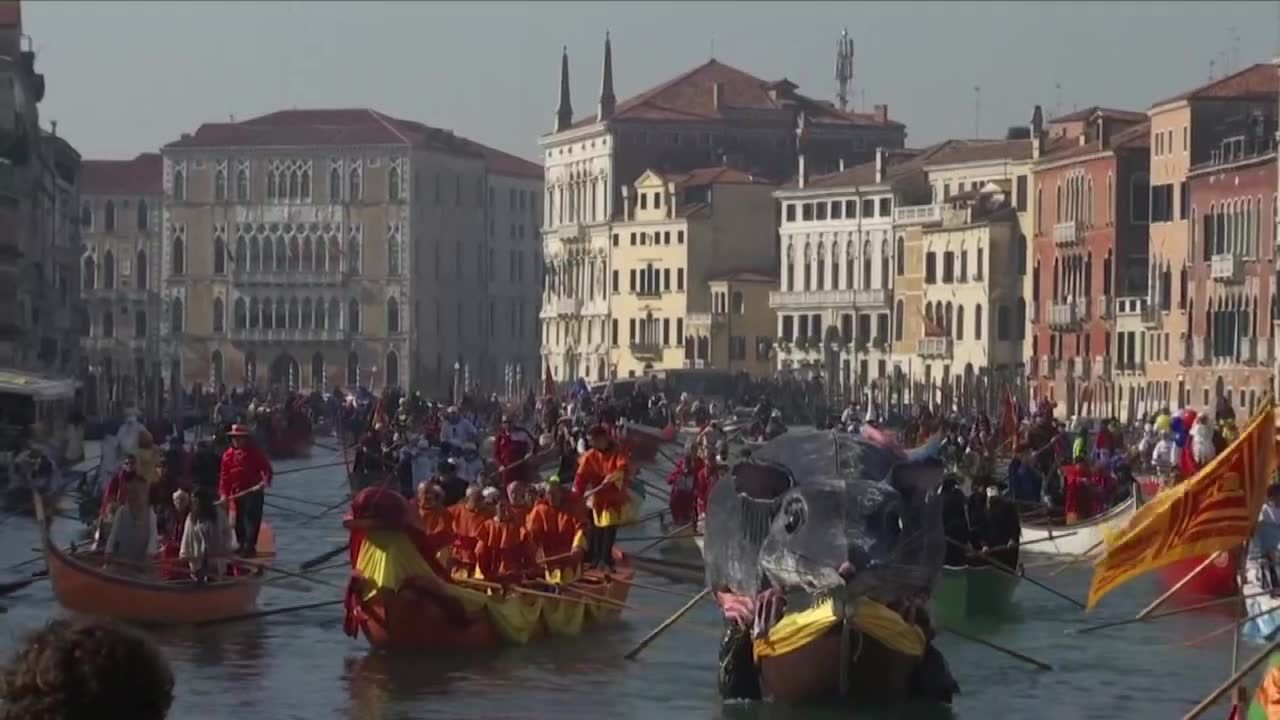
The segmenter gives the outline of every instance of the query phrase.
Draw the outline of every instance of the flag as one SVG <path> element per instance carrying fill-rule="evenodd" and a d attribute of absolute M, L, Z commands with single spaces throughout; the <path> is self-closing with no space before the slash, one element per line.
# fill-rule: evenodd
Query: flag
<path fill-rule="evenodd" d="M 1087 606 L 1091 608 L 1107 593 L 1136 576 L 1180 560 L 1231 549 L 1248 540 L 1275 471 L 1275 431 L 1272 405 L 1269 401 L 1235 441 L 1194 476 L 1159 494 L 1132 517 L 1126 527 L 1108 539 L 1105 551 L 1095 564 Z"/>

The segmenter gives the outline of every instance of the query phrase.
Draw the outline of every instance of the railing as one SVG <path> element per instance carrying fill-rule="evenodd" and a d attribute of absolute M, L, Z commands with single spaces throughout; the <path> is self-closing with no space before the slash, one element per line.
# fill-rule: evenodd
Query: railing
<path fill-rule="evenodd" d="M 349 339 L 351 334 L 346 329 L 338 328 L 259 328 L 237 328 L 229 330 L 227 334 L 233 340 L 272 342 L 303 341 L 343 341 Z"/>
<path fill-rule="evenodd" d="M 231 272 L 232 283 L 238 285 L 288 285 L 331 286 L 344 284 L 353 274 L 344 271 L 274 270 L 269 271 L 234 268 Z"/>
<path fill-rule="evenodd" d="M 894 211 L 894 223 L 916 223 L 939 222 L 942 218 L 942 206 L 936 204 L 926 205 L 897 207 Z"/>
<path fill-rule="evenodd" d="M 632 342 L 630 345 L 631 354 L 638 359 L 655 359 L 661 357 L 662 352 L 662 348 L 659 344 L 652 342 Z"/>
<path fill-rule="evenodd" d="M 855 304 L 855 290 L 819 290 L 786 292 L 782 291 L 770 291 L 769 300 L 770 307 L 777 309 L 796 309 L 838 306 L 850 307 Z"/>
<path fill-rule="evenodd" d="M 1115 302 L 1115 311 L 1117 316 L 1138 315 L 1140 316 L 1144 314 L 1148 305 L 1148 300 L 1146 297 L 1134 296 L 1118 297 Z"/>
<path fill-rule="evenodd" d="M 690 326 L 703 327 L 711 327 L 720 325 L 724 323 L 726 318 L 726 313 L 699 312 L 697 313 L 688 313 L 686 316 L 686 324 Z"/>
<path fill-rule="evenodd" d="M 1220 253 L 1212 256 L 1211 263 L 1211 278 L 1215 281 L 1227 283 L 1240 283 L 1243 278 L 1243 257 L 1237 253 Z"/>
<path fill-rule="evenodd" d="M 868 306 L 887 307 L 890 303 L 890 291 L 886 288 L 866 288 L 854 290 L 854 304 L 860 306 Z"/>
<path fill-rule="evenodd" d="M 1067 328 L 1077 326 L 1087 318 L 1087 298 L 1081 298 L 1063 303 L 1053 303 L 1049 309 L 1049 326 L 1057 328 Z"/>
<path fill-rule="evenodd" d="M 1060 247 L 1065 247 L 1078 245 L 1083 240 L 1083 227 L 1081 223 L 1077 221 L 1069 221 L 1055 224 L 1053 230 L 1053 234 L 1055 246 Z"/>
<path fill-rule="evenodd" d="M 557 315 L 575 315 L 580 313 L 583 303 L 582 298 L 558 298 L 554 304 L 554 309 Z"/>
<path fill-rule="evenodd" d="M 931 357 L 950 358 L 953 352 L 953 339 L 949 337 L 923 337 L 918 339 L 917 344 L 917 354 L 923 357 Z"/>
<path fill-rule="evenodd" d="M 657 288 L 648 288 L 646 289 L 639 289 L 635 292 L 636 298 L 656 299 L 662 297 L 662 291 Z"/>

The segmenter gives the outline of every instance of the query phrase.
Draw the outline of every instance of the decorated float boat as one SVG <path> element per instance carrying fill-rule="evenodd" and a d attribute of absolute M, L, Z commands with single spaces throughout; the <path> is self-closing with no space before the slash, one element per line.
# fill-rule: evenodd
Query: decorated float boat
<path fill-rule="evenodd" d="M 1136 511 L 1138 502 L 1133 496 L 1114 507 L 1090 519 L 1071 524 L 1023 522 L 1021 540 L 1025 552 L 1038 554 L 1064 556 L 1095 555 L 1101 552 L 1103 539 L 1110 533 L 1124 527 Z"/>

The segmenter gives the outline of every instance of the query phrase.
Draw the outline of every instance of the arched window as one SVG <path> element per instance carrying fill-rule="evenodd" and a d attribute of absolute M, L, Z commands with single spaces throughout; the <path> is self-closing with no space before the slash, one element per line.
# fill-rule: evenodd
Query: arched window
<path fill-rule="evenodd" d="M 936 324 L 934 309 L 934 306 L 932 302 L 927 302 L 924 311 L 924 316 L 926 321 L 926 325 L 932 325 Z M 929 329 L 926 326 L 926 335 Z"/>
<path fill-rule="evenodd" d="M 1017 340 L 1021 340 L 1025 339 L 1026 312 L 1026 303 L 1024 298 L 1018 296 L 1015 306 L 1014 332 Z M 1087 294 L 1086 297 L 1092 297 Z"/>
<path fill-rule="evenodd" d="M 347 385 L 354 387 L 359 384 L 359 361 L 357 352 L 353 351 L 349 353 L 347 360 Z"/>
<path fill-rule="evenodd" d="M 399 167 L 393 164 L 388 171 L 388 198 L 392 201 L 399 201 L 401 198 L 401 180 Z"/>
<path fill-rule="evenodd" d="M 175 334 L 183 332 L 184 314 L 183 303 L 181 297 L 174 297 L 171 303 L 171 319 L 170 317 L 171 332 Z"/>
<path fill-rule="evenodd" d="M 329 195 L 331 203 L 336 203 L 342 200 L 342 175 L 340 169 L 336 167 L 331 167 L 329 179 Z"/>
<path fill-rule="evenodd" d="M 853 242 L 850 239 L 845 245 L 845 289 L 854 289 L 856 281 L 855 265 L 856 261 Z"/>
<path fill-rule="evenodd" d="M 997 341 L 1006 341 L 1011 339 L 1010 316 L 1008 305 L 1000 305 L 997 309 Z"/>
<path fill-rule="evenodd" d="M 825 289 L 826 271 L 826 254 L 824 244 L 820 242 L 817 248 L 817 268 L 816 289 L 821 290 Z"/>
<path fill-rule="evenodd" d="M 288 246 L 283 236 L 277 236 L 275 242 L 274 270 L 278 272 L 285 271 L 288 260 Z"/>
<path fill-rule="evenodd" d="M 393 235 L 388 238 L 387 254 L 388 262 L 388 274 L 392 276 L 398 276 L 400 273 L 400 243 L 398 237 Z"/>
<path fill-rule="evenodd" d="M 899 277 L 905 274 L 905 241 L 904 237 L 900 235 L 896 241 L 895 257 L 896 267 L 896 273 Z"/>
<path fill-rule="evenodd" d="M 111 309 L 109 309 L 103 312 L 101 325 L 102 337 L 106 338 L 110 338 L 114 337 L 114 315 Z"/>
<path fill-rule="evenodd" d="M 903 299 L 899 298 L 896 302 L 895 306 L 894 321 L 894 341 L 902 341 L 904 332 L 904 320 L 905 308 Z"/>
<path fill-rule="evenodd" d="M 274 305 L 271 298 L 264 298 L 261 305 L 262 327 L 265 329 L 274 329 Z"/>
<path fill-rule="evenodd" d="M 831 257 L 830 261 L 831 273 L 831 289 L 835 290 L 840 288 L 839 282 L 840 258 L 840 246 L 838 241 L 832 243 L 831 248 Z"/>
<path fill-rule="evenodd" d="M 283 179 L 280 174 L 276 169 L 269 169 L 266 176 L 267 188 L 267 196 L 268 200 L 277 200 L 282 194 Z"/>
<path fill-rule="evenodd" d="M 1027 270 L 1028 244 L 1027 238 L 1023 235 L 1019 233 L 1016 243 L 1016 255 L 1017 273 L 1021 275 L 1025 275 Z M 981 269 L 978 269 L 978 273 L 981 274 Z"/>
<path fill-rule="evenodd" d="M 806 244 L 804 250 L 804 255 L 803 259 L 804 263 L 803 272 L 803 290 L 808 291 L 812 289 L 812 251 L 810 246 Z"/>
<path fill-rule="evenodd" d="M 243 203 L 249 201 L 249 174 L 247 168 L 242 167 L 237 170 L 236 187 L 236 196 L 238 201 Z"/>
<path fill-rule="evenodd" d="M 795 261 L 794 246 L 789 242 L 786 249 L 785 271 L 786 275 L 784 289 L 789 292 L 795 292 L 795 282 L 794 267 Z M 549 281 L 553 280 L 554 269 L 552 269 L 548 274 Z"/>
<path fill-rule="evenodd" d="M 341 248 L 339 239 L 335 236 L 329 240 L 328 247 L 328 256 L 327 271 L 336 273 L 341 271 Z M 327 269 L 322 267 L 322 270 Z"/>
<path fill-rule="evenodd" d="M 221 236 L 215 236 L 213 246 L 213 262 L 214 274 L 219 275 L 225 274 L 226 270 L 227 251 L 226 244 Z"/>
<path fill-rule="evenodd" d="M 184 241 L 180 236 L 173 239 L 172 248 L 172 274 L 177 275 L 182 275 L 185 271 L 185 254 Z"/>
<path fill-rule="evenodd" d="M 290 238 L 289 243 L 288 270 L 297 272 L 301 269 L 302 254 L 299 240 L 296 235 Z"/>
<path fill-rule="evenodd" d="M 137 207 L 136 223 L 138 231 L 146 231 L 149 227 L 149 210 L 145 200 L 139 199 Z"/>
<path fill-rule="evenodd" d="M 955 325 L 954 330 L 954 339 L 961 342 L 964 338 L 964 321 L 965 315 L 963 305 L 959 305 L 956 309 Z"/>
<path fill-rule="evenodd" d="M 185 201 L 185 177 L 183 169 L 175 169 L 173 173 L 172 182 L 172 194 L 174 199 L 180 201 Z"/>
<path fill-rule="evenodd" d="M 287 189 L 287 195 L 288 199 L 295 200 L 300 197 L 300 188 L 301 180 L 299 171 L 295 169 L 287 173 L 287 178 L 288 182 Z"/>
<path fill-rule="evenodd" d="M 145 310 L 137 310 L 135 313 L 135 329 L 134 336 L 137 338 L 145 338 L 147 335 L 147 315 Z"/>
<path fill-rule="evenodd" d="M 394 296 L 387 300 L 386 310 L 387 316 L 387 331 L 390 333 L 396 333 L 400 332 L 400 315 L 398 302 Z"/>
<path fill-rule="evenodd" d="M 313 271 L 319 269 L 315 267 L 315 255 L 312 240 L 310 236 L 306 236 L 303 240 L 302 247 L 301 266 L 304 271 Z"/>
<path fill-rule="evenodd" d="M 981 304 L 977 304 L 975 307 L 974 316 L 974 340 L 982 340 L 983 328 L 983 309 Z"/>
<path fill-rule="evenodd" d="M 311 329 L 313 322 L 313 306 L 311 298 L 307 297 L 302 299 L 299 323 L 299 327 L 303 329 Z"/>
<path fill-rule="evenodd" d="M 349 173 L 349 188 L 348 199 L 353 202 L 362 199 L 362 180 L 359 167 L 352 167 Z"/>
<path fill-rule="evenodd" d="M 244 236 L 237 236 L 235 256 L 235 264 L 237 272 L 242 272 L 248 269 L 248 244 Z"/>
<path fill-rule="evenodd" d="M 91 204 L 87 201 L 82 203 L 80 218 L 80 222 L 83 228 L 87 229 L 91 229 L 93 225 L 93 213 Z"/>
<path fill-rule="evenodd" d="M 116 209 L 113 200 L 107 200 L 104 207 L 104 230 L 107 232 L 114 232 L 116 228 Z"/>
<path fill-rule="evenodd" d="M 255 272 L 262 270 L 262 250 L 258 236 L 255 235 L 250 238 L 249 245 L 249 254 L 248 269 Z M 269 249 L 269 240 L 267 243 Z"/>
<path fill-rule="evenodd" d="M 102 272 L 102 288 L 108 290 L 113 289 L 117 286 L 115 282 L 116 276 L 115 259 L 113 251 L 109 250 L 104 253 Z"/>
<path fill-rule="evenodd" d="M 360 332 L 360 309 L 359 302 L 355 299 L 351 299 L 348 304 L 347 325 L 347 329 L 350 333 L 357 334 Z"/>
<path fill-rule="evenodd" d="M 314 310 L 315 314 L 315 327 L 318 329 L 326 329 L 326 303 L 322 298 L 316 301 Z"/>
<path fill-rule="evenodd" d="M 242 297 L 236 299 L 234 306 L 234 325 L 235 329 L 242 330 L 247 327 L 247 309 L 245 299 Z"/>
<path fill-rule="evenodd" d="M 360 260 L 361 254 L 360 242 L 357 236 L 353 234 L 348 238 L 347 259 L 347 269 L 349 273 L 355 274 L 359 274 L 361 266 Z"/>
<path fill-rule="evenodd" d="M 862 251 L 862 288 L 872 288 L 872 268 L 871 245 L 869 240 L 863 242 Z"/>
<path fill-rule="evenodd" d="M 336 298 L 330 299 L 327 316 L 328 327 L 339 330 L 341 321 L 341 314 L 340 303 Z"/>
<path fill-rule="evenodd" d="M 323 355 L 317 351 L 313 356 L 311 364 L 311 379 L 313 388 L 319 390 L 325 389 L 325 371 Z"/>
<path fill-rule="evenodd" d="M 293 297 L 289 299 L 288 307 L 287 328 L 295 329 L 300 327 L 300 304 L 297 297 Z"/>
<path fill-rule="evenodd" d="M 216 333 L 221 333 L 225 331 L 225 309 L 223 300 L 220 298 L 215 298 L 213 304 L 213 331 Z"/>
<path fill-rule="evenodd" d="M 387 353 L 385 363 L 385 377 L 384 386 L 389 387 L 394 387 L 398 386 L 399 375 L 398 354 L 393 350 Z"/>
<path fill-rule="evenodd" d="M 300 187 L 300 192 L 299 197 L 303 200 L 310 200 L 311 196 L 311 172 L 309 168 L 303 168 L 300 174 L 301 178 Z"/>
<path fill-rule="evenodd" d="M 249 301 L 248 324 L 248 328 L 255 329 L 261 327 L 261 304 L 257 298 L 253 298 Z"/>
<path fill-rule="evenodd" d="M 283 329 L 288 327 L 287 308 L 286 302 L 282 299 L 278 299 L 275 303 L 275 321 L 274 326 L 278 329 Z"/>
<path fill-rule="evenodd" d="M 225 167 L 219 167 L 215 172 L 214 188 L 215 190 L 215 201 L 222 202 L 227 199 L 227 177 Z"/>
<path fill-rule="evenodd" d="M 224 382 L 224 368 L 223 357 L 220 351 L 215 350 L 211 354 L 210 364 L 211 368 L 211 381 L 215 390 L 221 386 Z"/>
<path fill-rule="evenodd" d="M 941 324 L 947 336 L 952 336 L 953 330 L 954 309 L 951 302 L 947 302 L 945 305 L 945 310 Z"/>
<path fill-rule="evenodd" d="M 83 261 L 82 268 L 81 284 L 83 289 L 88 290 L 94 289 L 96 284 L 96 268 L 94 260 L 92 256 L 86 256 Z"/>

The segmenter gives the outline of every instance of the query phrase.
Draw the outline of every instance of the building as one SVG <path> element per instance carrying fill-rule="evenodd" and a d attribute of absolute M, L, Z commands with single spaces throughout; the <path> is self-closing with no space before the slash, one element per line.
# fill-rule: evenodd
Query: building
<path fill-rule="evenodd" d="M 804 148 L 810 173 L 820 174 L 837 170 L 841 159 L 849 164 L 870 160 L 875 147 L 900 148 L 905 140 L 905 126 L 889 119 L 887 106 L 876 106 L 874 113 L 844 112 L 827 103 L 798 94 L 796 85 L 786 80 L 766 81 L 713 59 L 638 95 L 618 102 L 614 92 L 611 45 L 606 36 L 599 98 L 594 112 L 575 120 L 569 89 L 568 51 L 561 57 L 560 92 L 553 131 L 539 140 L 544 153 L 546 203 L 542 236 L 548 276 L 561 278 L 542 310 L 543 362 L 557 380 L 588 376 L 602 381 L 610 361 L 610 297 L 603 282 L 590 283 L 588 279 L 612 274 L 608 261 L 613 219 L 621 213 L 622 191 L 649 169 L 664 173 L 684 173 L 698 168 L 729 166 L 757 177 L 780 179 L 794 174 L 800 148 Z"/>
<path fill-rule="evenodd" d="M 831 391 L 842 396 L 859 395 L 867 382 L 890 377 L 893 354 L 891 328 L 900 326 L 901 306 L 895 315 L 893 286 L 905 269 L 905 242 L 894 235 L 896 209 L 929 201 L 931 195 L 923 167 L 940 146 L 926 150 L 878 150 L 871 161 L 829 174 L 808 178 L 803 174 L 775 194 L 780 204 L 781 286 L 770 298 L 771 307 L 778 312 L 777 369 L 782 372 L 819 373 L 832 380 Z M 914 347 L 902 356 L 914 355 Z"/>
<path fill-rule="evenodd" d="M 746 373 L 756 379 L 771 378 L 774 373 L 774 334 L 777 325 L 776 314 L 769 304 L 770 293 L 778 287 L 778 278 L 770 273 L 745 271 L 713 277 L 706 283 L 711 300 L 710 313 L 688 313 L 688 328 L 692 336 L 685 339 L 685 367 L 706 367 Z"/>
<path fill-rule="evenodd" d="M 1218 397 L 1230 398 L 1235 408 L 1251 413 L 1273 384 L 1273 344 L 1272 321 L 1276 304 L 1274 224 L 1266 213 L 1274 215 L 1277 186 L 1276 115 L 1275 106 L 1226 115 L 1214 126 L 1202 128 L 1210 148 L 1208 160 L 1191 165 L 1186 176 L 1190 202 L 1190 298 L 1187 304 L 1190 321 L 1190 347 L 1184 350 L 1190 361 L 1184 371 L 1192 405 L 1212 411 Z"/>
<path fill-rule="evenodd" d="M 80 266 L 80 293 L 87 316 L 87 335 L 81 339 L 88 371 L 84 379 L 87 411 L 113 417 L 131 405 L 152 414 L 161 408 L 160 275 L 163 160 L 159 153 L 143 153 L 131 160 L 86 160 L 82 166 L 79 220 L 84 243 Z"/>
<path fill-rule="evenodd" d="M 1219 149 L 1220 138 L 1214 131 L 1226 118 L 1274 110 L 1280 91 L 1280 77 L 1275 64 L 1258 64 L 1156 104 L 1147 111 L 1150 119 L 1150 236 L 1148 300 L 1155 312 L 1154 347 L 1148 346 L 1147 378 L 1153 383 L 1157 406 L 1182 407 L 1194 402 L 1188 369 L 1195 363 L 1188 253 L 1191 238 L 1188 178 L 1191 168 L 1211 161 L 1211 154 Z"/>
<path fill-rule="evenodd" d="M 759 324 L 758 319 L 745 320 L 745 295 L 737 295 L 736 315 L 715 301 L 724 290 L 722 278 L 747 269 L 771 267 L 775 253 L 776 216 L 771 194 L 775 185 L 738 169 L 711 166 L 684 173 L 645 172 L 623 191 L 620 216 L 613 221 L 607 263 L 611 274 L 586 277 L 585 295 L 594 296 L 598 287 L 609 287 L 609 367 L 594 367 L 594 376 L 634 377 L 649 370 L 694 367 L 747 370 L 747 360 L 759 354 L 757 337 L 741 334 Z M 552 289 L 559 289 L 562 281 L 554 271 L 549 278 Z M 752 313 L 767 314 L 767 305 L 753 305 Z M 595 342 L 592 327 L 588 324 L 586 341 Z M 562 340 L 553 334 L 552 344 Z"/>
<path fill-rule="evenodd" d="M 1117 378 L 1115 343 L 1133 343 L 1133 335 L 1116 333 L 1117 297 L 1135 298 L 1135 302 L 1146 294 L 1148 179 L 1149 175 L 1148 128 L 1145 113 L 1094 107 L 1051 121 L 1033 169 L 1042 208 L 1034 226 L 1030 300 L 1031 336 L 1029 369 L 1033 379 L 1035 397 L 1054 399 L 1061 414 L 1127 417 L 1130 402 L 1137 406 L 1134 383 Z"/>
<path fill-rule="evenodd" d="M 80 234 L 77 220 L 80 158 L 75 149 L 54 130 L 47 132 L 40 128 L 38 105 L 47 89 L 44 76 L 35 71 L 35 52 L 24 48 L 20 3 L 0 1 L 0 100 L 0 366 L 73 377 L 80 369 L 79 350 L 78 269 Z"/>
<path fill-rule="evenodd" d="M 989 413 L 998 403 L 997 388 L 1012 386 L 1022 377 L 1024 359 L 1021 350 L 1022 275 L 1011 269 L 1011 261 L 1025 245 L 1019 215 L 1007 188 L 995 181 L 951 195 L 941 210 L 940 222 L 920 227 L 923 262 L 923 330 L 917 340 L 912 382 L 921 384 L 931 402 L 940 402 L 945 411 L 957 411 L 962 407 L 986 407 Z"/>
<path fill-rule="evenodd" d="M 458 383 L 485 391 L 501 391 L 504 371 L 518 354 L 503 356 L 491 350 L 511 326 L 502 324 L 488 289 L 499 281 L 495 271 L 499 248 L 513 250 L 520 240 L 496 243 L 498 191 L 524 191 L 526 211 L 504 214 L 509 227 L 515 216 L 536 218 L 541 191 L 529 199 L 527 183 L 535 167 L 448 132 L 365 109 L 281 111 L 239 122 L 206 124 L 163 147 L 165 203 L 162 242 L 162 350 L 168 382 L 185 385 L 278 385 L 318 389 L 336 386 L 408 387 L 441 397 Z M 536 344 L 531 303 L 521 317 L 517 300 L 516 337 Z M 529 263 L 537 266 L 535 243 L 529 241 Z M 519 291 L 501 296 L 509 302 Z"/>

